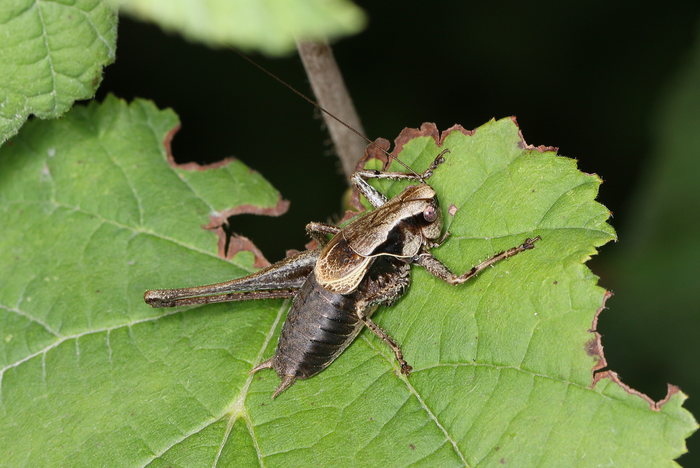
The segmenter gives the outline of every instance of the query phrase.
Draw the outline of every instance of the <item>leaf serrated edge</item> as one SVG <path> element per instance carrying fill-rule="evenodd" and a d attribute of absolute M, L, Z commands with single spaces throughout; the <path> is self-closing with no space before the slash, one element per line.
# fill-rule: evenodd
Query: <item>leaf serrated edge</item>
<path fill-rule="evenodd" d="M 611 370 L 602 370 L 609 366 L 605 357 L 602 342 L 602 337 L 597 330 L 597 326 L 600 313 L 606 308 L 606 302 L 613 294 L 609 291 L 605 291 L 602 306 L 596 311 L 590 331 L 594 336 L 586 345 L 586 350 L 588 355 L 594 357 L 598 357 L 598 361 L 591 370 L 592 377 L 591 384 L 591 389 L 594 389 L 598 382 L 604 379 L 609 379 L 623 389 L 627 393 L 641 398 L 647 402 L 652 411 L 659 412 L 665 404 L 669 402 L 674 395 L 680 392 L 680 388 L 674 384 L 667 383 L 667 393 L 665 397 L 659 401 L 655 401 L 647 395 L 623 383 L 618 374 Z"/>
<path fill-rule="evenodd" d="M 255 244 L 250 239 L 236 234 L 229 239 L 223 226 L 228 224 L 229 217 L 241 214 L 250 214 L 277 217 L 286 213 L 291 203 L 278 193 L 278 201 L 274 206 L 262 207 L 249 204 L 243 204 L 219 211 L 214 210 L 211 206 L 210 223 L 201 225 L 202 229 L 214 232 L 218 238 L 217 245 L 218 257 L 231 261 L 239 251 L 248 251 L 254 253 L 254 268 L 266 268 L 270 263 Z M 166 161 L 173 170 L 194 171 L 200 172 L 222 168 L 238 159 L 229 157 L 213 163 L 202 165 L 195 162 L 189 162 L 180 164 L 175 161 L 172 150 L 172 140 L 181 127 L 180 122 L 166 133 L 162 144 Z M 185 182 L 190 190 L 202 199 L 193 188 Z M 158 134 L 157 130 L 151 126 L 154 135 Z M 251 173 L 258 172 L 248 168 Z"/>

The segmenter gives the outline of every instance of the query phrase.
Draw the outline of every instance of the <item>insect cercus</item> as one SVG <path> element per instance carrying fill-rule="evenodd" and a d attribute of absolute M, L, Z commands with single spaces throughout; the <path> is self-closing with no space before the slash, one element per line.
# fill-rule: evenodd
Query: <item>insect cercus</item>
<path fill-rule="evenodd" d="M 361 170 L 354 173 L 351 182 L 375 209 L 356 218 L 343 228 L 314 222 L 307 225 L 307 233 L 319 242 L 318 248 L 298 253 L 248 276 L 217 284 L 189 288 L 146 291 L 144 300 L 153 307 L 171 307 L 243 300 L 294 297 L 273 356 L 252 369 L 251 373 L 272 367 L 282 379 L 273 399 L 297 380 L 312 377 L 330 365 L 349 345 L 365 325 L 393 350 L 403 373 L 408 376 L 412 368 L 404 359 L 399 345 L 370 318 L 379 304 L 390 305 L 404 294 L 410 284 L 410 264 L 419 265 L 436 277 L 452 285 L 463 283 L 491 265 L 531 248 L 540 237 L 528 238 L 520 245 L 495 255 L 459 276 L 454 274 L 430 252 L 431 248 L 439 246 L 450 233 L 442 235 L 443 219 L 436 193 L 425 181 L 444 160 L 445 149 L 422 175 L 412 172 L 388 172 Z M 416 180 L 419 185 L 410 185 L 395 197 L 388 199 L 366 181 L 370 178 Z"/>

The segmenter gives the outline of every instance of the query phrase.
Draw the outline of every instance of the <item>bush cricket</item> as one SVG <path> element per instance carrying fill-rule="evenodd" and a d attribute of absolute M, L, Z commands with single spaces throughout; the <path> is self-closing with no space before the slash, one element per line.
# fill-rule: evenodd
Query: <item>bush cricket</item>
<path fill-rule="evenodd" d="M 410 268 L 412 264 L 421 266 L 434 276 L 452 285 L 464 283 L 489 266 L 533 247 L 540 237 L 525 240 L 521 245 L 499 253 L 458 276 L 430 253 L 430 249 L 439 246 L 449 235 L 449 231 L 442 235 L 443 219 L 436 193 L 426 181 L 443 161 L 448 149 L 441 152 L 430 166 L 420 175 L 363 135 L 351 128 L 356 133 L 405 167 L 409 172 L 395 172 L 357 169 L 350 181 L 374 208 L 342 228 L 327 224 L 312 222 L 306 226 L 307 233 L 320 244 L 314 249 L 300 252 L 248 276 L 217 284 L 188 288 L 145 291 L 145 301 L 153 307 L 172 307 L 254 299 L 294 298 L 273 356 L 252 369 L 251 373 L 270 368 L 276 371 L 282 382 L 271 397 L 274 398 L 298 380 L 312 377 L 330 365 L 352 342 L 365 325 L 392 349 L 403 373 L 408 376 L 413 368 L 405 361 L 399 344 L 370 318 L 380 303 L 389 306 L 404 294 L 410 282 Z M 395 197 L 388 199 L 366 181 L 373 178 L 416 181 L 418 185 L 410 185 Z M 348 126 L 323 108 L 293 89 L 298 94 L 342 124 Z M 243 55 L 243 57 L 276 79 L 281 80 Z"/>

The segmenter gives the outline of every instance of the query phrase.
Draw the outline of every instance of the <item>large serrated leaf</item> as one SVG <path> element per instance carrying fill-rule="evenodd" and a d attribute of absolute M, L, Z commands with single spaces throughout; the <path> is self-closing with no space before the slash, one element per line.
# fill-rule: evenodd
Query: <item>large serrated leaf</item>
<path fill-rule="evenodd" d="M 115 9 L 102 0 L 65 0 L 60 2 L 40 0 L 17 0 L 12 2 L 5 2 L 0 10 L 0 104 L 0 143 L 15 134 L 30 114 L 43 118 L 55 118 L 68 110 L 75 100 L 92 98 L 102 78 L 102 68 L 113 62 L 115 57 L 117 16 Z"/>
<path fill-rule="evenodd" d="M 214 0 L 205 2 L 200 0 L 113 0 L 122 5 L 122 10 L 135 17 L 155 22 L 165 29 L 179 32 L 190 39 L 216 46 L 230 45 L 247 50 L 256 49 L 270 55 L 283 55 L 295 50 L 295 39 L 317 40 L 331 39 L 359 32 L 365 25 L 364 13 L 349 0 L 284 0 L 248 1 Z"/>
<path fill-rule="evenodd" d="M 594 201 L 600 179 L 578 172 L 574 162 L 547 149 L 526 146 L 511 118 L 486 124 L 471 133 L 455 128 L 440 139 L 430 126 L 417 137 L 400 136 L 401 159 L 422 171 L 445 146 L 451 151 L 430 181 L 438 192 L 452 236 L 434 253 L 459 273 L 485 257 L 535 235 L 543 237 L 535 248 L 501 263 L 464 285 L 452 288 L 414 267 L 410 291 L 395 306 L 378 311 L 374 318 L 400 343 L 415 372 L 407 379 L 398 375 L 395 360 L 385 345 L 366 331 L 331 367 L 312 379 L 299 381 L 275 400 L 269 399 L 279 380 L 273 371 L 249 375 L 251 367 L 271 355 L 289 303 L 269 301 L 211 305 L 185 310 L 152 310 L 142 302 L 144 289 L 188 286 L 225 280 L 251 272 L 252 258 L 241 253 L 231 263 L 217 257 L 216 236 L 200 228 L 212 214 L 249 204 L 265 211 L 279 204 L 279 195 L 239 162 L 195 173 L 172 167 L 163 145 L 177 124 L 174 114 L 141 101 L 128 105 L 110 97 L 104 104 L 75 109 L 59 122 L 31 122 L 0 154 L 0 339 L 2 366 L 0 421 L 3 466 L 410 466 L 665 466 L 684 451 L 684 438 L 697 427 L 691 415 L 681 407 L 684 395 L 675 391 L 663 405 L 654 405 L 607 377 L 591 388 L 593 369 L 601 363 L 596 334 L 589 333 L 607 294 L 582 262 L 614 236 L 606 209 Z M 382 184 L 391 196 L 403 185 Z"/>

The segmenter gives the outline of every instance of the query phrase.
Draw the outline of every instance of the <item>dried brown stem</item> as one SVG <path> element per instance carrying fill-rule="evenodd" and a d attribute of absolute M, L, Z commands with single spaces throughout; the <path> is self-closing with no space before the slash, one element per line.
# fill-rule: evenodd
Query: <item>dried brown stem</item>
<path fill-rule="evenodd" d="M 364 134 L 360 121 L 346 87 L 340 71 L 332 53 L 331 47 L 326 43 L 298 41 L 297 48 L 313 90 L 319 105 L 356 130 Z M 334 144 L 346 178 L 349 182 L 357 162 L 362 156 L 367 143 L 341 124 L 323 112 L 324 119 Z"/>

